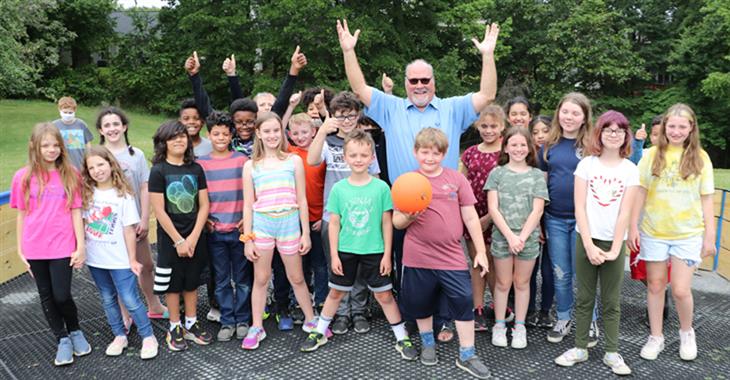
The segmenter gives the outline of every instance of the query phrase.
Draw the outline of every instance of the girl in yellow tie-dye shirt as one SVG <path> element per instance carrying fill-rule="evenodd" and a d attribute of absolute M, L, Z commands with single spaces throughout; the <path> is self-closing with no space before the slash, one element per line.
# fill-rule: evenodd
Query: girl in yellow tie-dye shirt
<path fill-rule="evenodd" d="M 672 293 L 680 322 L 680 357 L 684 360 L 695 360 L 697 353 L 694 331 L 692 327 L 693 313 L 693 301 L 691 289 L 692 274 L 703 258 L 716 254 L 714 230 L 713 197 L 714 190 L 712 164 L 706 152 L 701 148 L 698 127 L 695 114 L 690 107 L 684 104 L 675 104 L 667 110 L 662 121 L 658 143 L 639 161 L 640 185 L 637 204 L 632 212 L 628 245 L 633 250 L 641 248 L 640 259 L 646 261 L 648 293 L 647 299 L 651 333 L 641 352 L 641 357 L 653 361 L 664 348 L 664 338 L 662 334 L 662 311 L 667 280 L 667 261 L 671 260 Z M 643 217 L 639 226 L 639 219 L 643 212 Z"/>

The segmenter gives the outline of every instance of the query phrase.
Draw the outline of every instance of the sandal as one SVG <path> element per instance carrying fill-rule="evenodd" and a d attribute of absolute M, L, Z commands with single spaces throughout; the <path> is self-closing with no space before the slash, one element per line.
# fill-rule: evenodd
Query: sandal
<path fill-rule="evenodd" d="M 437 340 L 442 343 L 446 343 L 451 342 L 454 338 L 454 332 L 452 328 L 447 324 L 443 324 L 437 336 Z"/>
<path fill-rule="evenodd" d="M 149 319 L 169 319 L 169 312 L 166 308 L 165 311 L 162 313 L 154 313 L 150 311 L 147 312 L 147 315 Z"/>

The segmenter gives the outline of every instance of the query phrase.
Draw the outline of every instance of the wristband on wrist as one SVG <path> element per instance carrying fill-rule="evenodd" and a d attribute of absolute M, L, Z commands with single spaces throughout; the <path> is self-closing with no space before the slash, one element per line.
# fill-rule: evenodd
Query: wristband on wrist
<path fill-rule="evenodd" d="M 239 238 L 240 241 L 246 243 L 246 242 L 253 241 L 255 238 L 255 234 L 252 232 L 248 234 L 241 234 Z"/>

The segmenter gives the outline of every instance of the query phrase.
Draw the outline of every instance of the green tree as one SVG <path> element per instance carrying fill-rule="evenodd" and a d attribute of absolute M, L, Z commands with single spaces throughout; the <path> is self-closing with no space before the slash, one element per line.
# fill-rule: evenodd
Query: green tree
<path fill-rule="evenodd" d="M 74 32 L 75 36 L 65 47 L 70 49 L 72 57 L 72 63 L 75 68 L 89 64 L 92 53 L 103 51 L 109 46 L 114 39 L 114 23 L 110 14 L 117 8 L 116 0 L 59 0 L 58 19 L 68 30 Z"/>

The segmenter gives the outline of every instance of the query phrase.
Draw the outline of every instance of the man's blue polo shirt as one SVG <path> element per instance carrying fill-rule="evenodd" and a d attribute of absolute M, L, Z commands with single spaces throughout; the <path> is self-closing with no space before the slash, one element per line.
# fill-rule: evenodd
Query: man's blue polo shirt
<path fill-rule="evenodd" d="M 418 165 L 413 153 L 415 137 L 420 130 L 427 127 L 432 127 L 440 129 L 447 135 L 449 142 L 449 148 L 441 166 L 457 169 L 459 160 L 459 145 L 460 137 L 479 116 L 475 111 L 471 101 L 472 93 L 463 96 L 453 97 L 442 99 L 435 96 L 425 110 L 421 111 L 406 98 L 401 98 L 387 94 L 371 86 L 372 93 L 370 106 L 365 108 L 365 114 L 379 124 L 385 133 L 388 171 L 391 183 L 401 174 L 417 169 Z"/>

